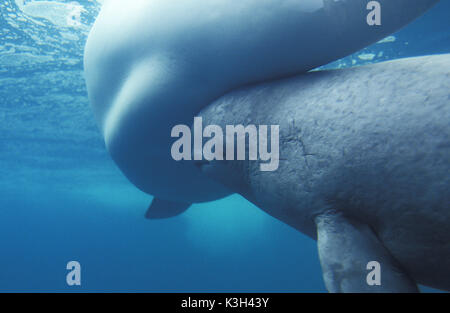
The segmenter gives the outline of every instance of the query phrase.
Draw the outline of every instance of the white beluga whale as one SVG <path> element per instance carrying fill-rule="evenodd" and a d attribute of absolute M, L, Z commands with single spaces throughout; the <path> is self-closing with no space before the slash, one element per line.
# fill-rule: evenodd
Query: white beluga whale
<path fill-rule="evenodd" d="M 190 162 L 176 162 L 170 156 L 171 128 L 179 124 L 189 124 L 195 114 L 216 99 L 230 91 L 248 84 L 266 81 L 302 73 L 347 55 L 383 38 L 419 16 L 439 0 L 380 0 L 382 11 L 381 26 L 369 26 L 367 22 L 367 0 L 209 0 L 180 0 L 176 1 L 156 0 L 106 0 L 89 36 L 85 51 L 85 74 L 89 97 L 105 140 L 105 144 L 113 159 L 130 181 L 143 191 L 158 198 L 148 216 L 169 216 L 177 214 L 194 202 L 203 202 L 220 198 L 230 193 L 228 189 L 205 176 Z"/>
<path fill-rule="evenodd" d="M 205 124 L 218 126 L 224 129 L 226 125 L 280 125 L 279 141 L 280 161 L 278 171 L 260 171 L 260 161 L 199 161 L 198 165 L 205 174 L 245 197 L 269 214 L 317 240 L 324 279 L 328 290 L 334 292 L 415 292 L 418 283 L 450 291 L 450 54 L 397 60 L 351 69 L 313 72 L 288 79 L 253 86 L 229 93 L 208 106 L 199 113 Z M 368 268 L 369 264 L 378 264 L 380 268 L 380 285 L 367 284 Z"/>

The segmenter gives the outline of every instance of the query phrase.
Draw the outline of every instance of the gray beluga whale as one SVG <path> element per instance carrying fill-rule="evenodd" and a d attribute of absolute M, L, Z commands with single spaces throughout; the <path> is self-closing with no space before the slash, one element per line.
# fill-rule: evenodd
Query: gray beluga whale
<path fill-rule="evenodd" d="M 240 194 L 274 217 L 288 224 L 318 241 L 318 248 L 326 287 L 333 292 L 365 292 L 378 291 L 415 292 L 417 283 L 450 291 L 450 54 L 403 59 L 343 70 L 311 72 L 291 78 L 245 88 L 227 94 L 203 109 L 198 115 L 205 125 L 216 125 L 225 129 L 225 125 L 280 125 L 279 140 L 280 162 L 277 171 L 260 171 L 261 161 L 202 161 L 196 163 L 202 172 Z M 370 286 L 366 280 L 368 274 L 367 265 L 374 261 L 381 265 L 381 285 Z"/>
<path fill-rule="evenodd" d="M 439 0 L 378 0 L 382 8 L 382 25 L 374 27 L 367 24 L 367 0 L 210 0 L 181 0 L 177 1 L 155 0 L 109 0 L 104 3 L 87 41 L 85 52 L 85 75 L 90 100 L 111 156 L 130 181 L 143 191 L 159 199 L 150 209 L 163 212 L 148 212 L 147 216 L 173 216 L 186 209 L 190 203 L 214 200 L 227 195 L 230 191 L 201 173 L 191 162 L 176 162 L 170 157 L 171 128 L 178 124 L 188 124 L 196 113 L 216 99 L 228 92 L 244 85 L 271 80 L 305 72 L 354 52 L 390 34 L 419 16 Z"/>

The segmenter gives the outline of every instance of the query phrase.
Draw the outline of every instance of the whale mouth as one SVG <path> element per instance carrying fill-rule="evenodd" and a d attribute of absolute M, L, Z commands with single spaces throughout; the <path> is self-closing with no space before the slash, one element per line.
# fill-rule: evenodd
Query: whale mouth
<path fill-rule="evenodd" d="M 194 161 L 196 166 L 205 176 L 219 183 L 232 193 L 236 192 L 241 193 L 248 189 L 245 177 L 245 171 L 243 171 L 245 161 L 225 161 L 227 160 L 220 161 L 216 160 L 210 161 L 201 160 L 203 161 Z"/>
<path fill-rule="evenodd" d="M 191 159 L 195 167 L 203 174 L 210 178 L 223 184 L 221 180 L 226 172 L 226 163 L 224 157 L 222 161 L 218 160 L 209 160 L 205 158 L 197 159 L 196 160 L 194 150 L 191 155 L 192 155 Z"/>

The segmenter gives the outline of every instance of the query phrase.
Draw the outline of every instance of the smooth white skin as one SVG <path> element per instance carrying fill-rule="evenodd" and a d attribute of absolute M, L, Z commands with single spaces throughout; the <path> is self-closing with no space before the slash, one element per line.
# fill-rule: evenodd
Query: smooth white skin
<path fill-rule="evenodd" d="M 278 78 L 304 72 L 349 54 L 393 32 L 421 14 L 439 0 L 380 0 L 383 10 L 383 26 L 371 27 L 366 24 L 367 0 L 326 1 L 320 0 L 173 0 L 108 0 L 104 5 L 88 39 L 85 52 L 85 72 L 89 96 L 97 119 L 105 139 L 106 146 L 114 160 L 131 182 L 145 192 L 167 200 L 189 202 L 210 201 L 226 195 L 229 191 L 200 173 L 192 162 L 176 162 L 171 158 L 170 147 L 174 139 L 170 137 L 171 128 L 178 124 L 191 124 L 194 116 L 204 107 L 227 92 L 244 85 Z"/>

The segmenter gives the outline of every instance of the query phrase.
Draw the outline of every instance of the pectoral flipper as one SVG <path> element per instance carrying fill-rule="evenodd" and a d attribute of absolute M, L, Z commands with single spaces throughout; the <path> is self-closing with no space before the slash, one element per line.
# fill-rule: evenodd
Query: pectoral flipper
<path fill-rule="evenodd" d="M 147 211 L 145 215 L 146 219 L 162 219 L 167 218 L 174 217 L 182 213 L 188 209 L 191 205 L 191 203 L 174 202 L 160 199 L 158 198 L 154 198 Z"/>
<path fill-rule="evenodd" d="M 330 211 L 316 217 L 315 221 L 317 226 L 318 240 L 318 248 L 325 284 L 329 292 L 418 292 L 416 284 L 404 271 L 398 263 L 378 239 L 370 227 L 365 224 L 346 217 L 341 213 L 334 211 Z M 371 268 L 372 264 L 379 265 L 378 267 Z"/>

